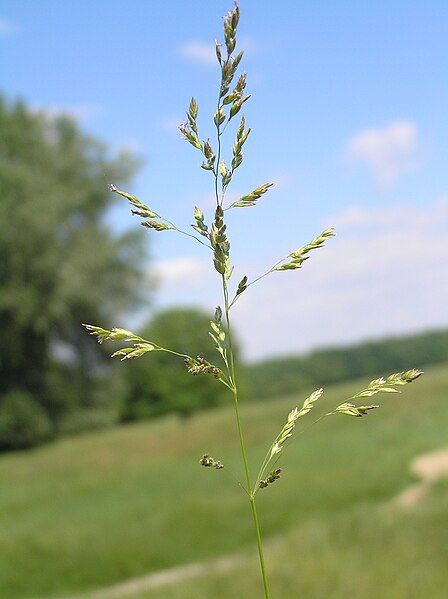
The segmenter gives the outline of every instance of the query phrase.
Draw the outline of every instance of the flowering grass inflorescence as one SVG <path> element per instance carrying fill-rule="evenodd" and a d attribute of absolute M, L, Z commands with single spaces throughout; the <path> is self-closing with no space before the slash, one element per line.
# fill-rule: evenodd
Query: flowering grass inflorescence
<path fill-rule="evenodd" d="M 177 356 L 185 362 L 187 372 L 192 375 L 211 375 L 220 383 L 228 387 L 232 394 L 246 482 L 241 484 L 249 500 L 255 529 L 265 598 L 271 597 L 264 558 L 261 532 L 256 505 L 256 496 L 261 489 L 265 489 L 280 478 L 283 469 L 276 466 L 283 453 L 286 443 L 293 435 L 299 420 L 310 412 L 323 394 L 323 389 L 315 390 L 303 403 L 301 407 L 295 407 L 288 415 L 286 423 L 269 447 L 255 480 L 251 477 L 244 433 L 239 410 L 239 398 L 234 356 L 230 313 L 237 299 L 253 284 L 274 272 L 300 269 L 313 250 L 321 248 L 334 236 L 334 229 L 326 230 L 276 263 L 263 274 L 251 280 L 245 274 L 236 286 L 232 300 L 229 287 L 233 272 L 230 256 L 230 245 L 225 218 L 226 211 L 237 208 L 253 207 L 271 189 L 272 183 L 263 183 L 227 206 L 226 192 L 244 158 L 243 150 L 252 129 L 246 127 L 245 117 L 241 116 L 236 130 L 230 163 L 226 163 L 222 156 L 222 138 L 224 131 L 251 96 L 245 93 L 247 77 L 244 72 L 235 79 L 244 52 L 235 53 L 237 29 L 240 15 L 239 9 L 236 5 L 224 18 L 224 47 L 216 41 L 216 55 L 220 71 L 220 79 L 217 105 L 213 117 L 216 141 L 215 148 L 209 139 L 201 140 L 198 121 L 199 106 L 195 98 L 191 99 L 186 116 L 186 122 L 180 126 L 181 135 L 201 154 L 201 168 L 212 174 L 216 204 L 213 217 L 209 223 L 200 207 L 194 206 L 193 233 L 181 230 L 172 222 L 158 214 L 134 196 L 111 185 L 110 189 L 131 203 L 131 214 L 140 218 L 142 226 L 155 231 L 173 231 L 194 239 L 212 251 L 212 262 L 222 281 L 223 307 L 218 306 L 210 325 L 210 335 L 222 363 L 221 367 L 210 363 L 202 356 L 193 357 L 174 349 L 162 347 L 153 341 L 149 341 L 127 330 L 116 328 L 109 330 L 91 325 L 84 325 L 101 343 L 105 341 L 126 342 L 131 344 L 115 351 L 112 355 L 123 360 L 134 359 L 154 351 L 163 351 Z M 413 369 L 374 380 L 366 387 L 313 422 L 315 423 L 329 416 L 339 414 L 360 417 L 377 408 L 379 404 L 357 405 L 354 401 L 381 393 L 399 393 L 397 388 L 413 381 L 422 374 L 420 370 Z M 223 469 L 221 461 L 204 454 L 200 460 L 201 466 Z"/>

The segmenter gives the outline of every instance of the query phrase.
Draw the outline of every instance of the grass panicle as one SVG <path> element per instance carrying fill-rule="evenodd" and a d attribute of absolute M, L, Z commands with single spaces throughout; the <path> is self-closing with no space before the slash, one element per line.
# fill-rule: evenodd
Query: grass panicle
<path fill-rule="evenodd" d="M 230 242 L 227 230 L 226 211 L 231 208 L 253 207 L 271 189 L 272 183 L 263 183 L 225 208 L 225 195 L 236 171 L 243 163 L 243 150 L 251 132 L 244 115 L 240 117 L 231 149 L 231 156 L 227 163 L 223 155 L 223 134 L 251 97 L 247 90 L 247 74 L 237 72 L 243 57 L 243 51 L 236 52 L 238 26 L 240 18 L 240 8 L 236 5 L 224 17 L 224 42 L 215 42 L 216 57 L 220 72 L 217 104 L 209 120 L 217 135 L 213 145 L 208 138 L 202 141 L 199 132 L 199 106 L 195 98 L 191 97 L 186 114 L 186 122 L 178 127 L 185 140 L 201 153 L 201 168 L 211 173 L 214 180 L 214 192 L 216 203 L 214 214 L 209 217 L 198 207 L 194 207 L 194 222 L 191 226 L 198 236 L 184 231 L 152 210 L 133 195 L 111 186 L 111 190 L 123 197 L 131 204 L 132 214 L 141 218 L 143 227 L 157 231 L 173 230 L 194 239 L 212 251 L 214 267 L 220 277 L 222 285 L 222 308 L 218 307 L 211 322 L 209 334 L 224 363 L 222 370 L 200 355 L 195 357 L 159 346 L 124 329 L 107 330 L 93 325 L 85 325 L 90 334 L 96 336 L 99 341 L 123 341 L 131 344 L 118 350 L 113 355 L 125 360 L 140 357 L 152 351 L 164 351 L 184 359 L 188 373 L 195 375 L 210 374 L 231 391 L 244 471 L 245 483 L 240 483 L 247 495 L 252 515 L 265 599 L 270 599 L 271 595 L 256 501 L 258 490 L 267 488 L 279 479 L 282 471 L 276 463 L 284 454 L 285 444 L 293 435 L 299 419 L 307 415 L 322 396 L 324 390 L 318 389 L 306 398 L 301 406 L 290 411 L 285 424 L 269 448 L 254 481 L 251 475 L 244 430 L 239 407 L 239 392 L 232 341 L 231 310 L 237 300 L 250 286 L 276 271 L 299 270 L 312 252 L 320 248 L 335 235 L 334 229 L 328 228 L 305 245 L 293 251 L 260 276 L 252 280 L 246 275 L 241 278 L 231 299 L 229 285 L 233 270 L 230 258 Z M 417 379 L 423 373 L 416 368 L 374 380 L 366 387 L 314 421 L 313 424 L 330 415 L 339 414 L 361 417 L 378 408 L 379 404 L 359 405 L 356 400 L 384 393 L 398 393 L 400 387 Z M 204 453 L 200 461 L 201 466 L 222 469 L 224 464 Z"/>

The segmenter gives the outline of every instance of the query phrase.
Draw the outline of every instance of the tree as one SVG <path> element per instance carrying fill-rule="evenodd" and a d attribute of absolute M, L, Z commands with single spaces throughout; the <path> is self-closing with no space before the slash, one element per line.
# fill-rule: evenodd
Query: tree
<path fill-rule="evenodd" d="M 123 420 L 134 420 L 168 412 L 176 412 L 186 416 L 200 409 L 217 405 L 223 401 L 226 396 L 226 389 L 217 385 L 212 376 L 202 376 L 190 377 L 186 376 L 186 366 L 179 357 L 163 352 L 153 352 L 144 360 L 129 361 L 125 366 L 128 380 L 129 395 L 123 410 Z M 195 357 L 201 354 L 208 360 L 214 360 L 214 347 L 209 335 L 211 316 L 197 309 L 185 309 L 179 308 L 164 311 L 156 315 L 143 329 L 141 334 L 146 339 L 157 339 L 157 343 Z"/>
<path fill-rule="evenodd" d="M 27 110 L 23 102 L 8 103 L 0 96 L 0 326 L 2 333 L 0 343 L 0 410 L 2 395 L 17 389 L 27 392 L 38 402 L 56 425 L 66 412 L 79 406 L 90 406 L 94 403 L 95 381 L 101 354 L 79 325 L 80 321 L 100 318 L 107 323 L 137 302 L 143 294 L 141 265 L 145 247 L 140 233 L 113 234 L 105 221 L 105 216 L 114 198 L 107 188 L 108 181 L 127 181 L 138 165 L 137 159 L 126 152 L 112 158 L 105 145 L 82 132 L 76 122 L 66 117 L 53 118 Z"/>

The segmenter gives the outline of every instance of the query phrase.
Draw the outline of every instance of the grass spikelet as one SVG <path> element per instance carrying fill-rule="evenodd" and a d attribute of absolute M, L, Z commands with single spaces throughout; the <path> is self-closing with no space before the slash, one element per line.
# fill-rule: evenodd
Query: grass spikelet
<path fill-rule="evenodd" d="M 410 370 L 391 374 L 387 378 L 381 377 L 370 382 L 368 386 L 350 397 L 350 400 L 366 397 L 370 397 L 380 393 L 401 393 L 394 387 L 399 387 L 412 382 L 424 373 L 416 368 Z M 339 413 L 351 416 L 360 417 L 366 415 L 370 411 L 381 407 L 377 404 L 356 406 L 353 402 L 347 401 L 337 406 L 334 411 L 327 414 L 328 415 Z"/>
<path fill-rule="evenodd" d="M 325 242 L 335 235 L 334 229 L 331 228 L 324 231 L 319 235 L 314 238 L 306 245 L 294 251 L 288 256 L 288 260 L 279 266 L 275 267 L 273 270 L 283 271 L 284 270 L 293 270 L 301 268 L 303 262 L 309 258 L 308 254 L 312 250 L 321 248 Z"/>
<path fill-rule="evenodd" d="M 292 435 L 298 419 L 306 415 L 313 408 L 315 403 L 323 394 L 323 389 L 318 389 L 311 394 L 308 398 L 306 398 L 301 408 L 295 407 L 288 415 L 287 421 L 285 425 L 271 447 L 269 460 L 281 452 L 285 443 Z"/>
<path fill-rule="evenodd" d="M 208 468 L 212 467 L 218 470 L 224 468 L 224 464 L 219 460 L 216 460 L 207 454 L 204 454 L 199 461 L 200 465 L 201 465 Z"/>
<path fill-rule="evenodd" d="M 348 402 L 344 402 L 336 408 L 334 413 L 341 413 L 347 415 L 358 417 L 361 417 L 368 414 L 369 411 L 380 407 L 378 404 L 374 404 L 365 406 L 356 406 L 355 404 Z"/>
<path fill-rule="evenodd" d="M 202 356 L 198 356 L 195 358 L 188 356 L 184 358 L 184 359 L 188 372 L 194 376 L 202 374 L 212 374 L 215 379 L 221 378 L 221 370 L 214 365 L 209 362 Z"/>
<path fill-rule="evenodd" d="M 175 227 L 169 224 L 162 221 L 156 220 L 151 220 L 149 221 L 145 221 L 141 222 L 141 225 L 147 228 L 155 230 L 159 232 L 162 231 L 170 230 L 174 230 L 176 228 Z"/>
<path fill-rule="evenodd" d="M 400 391 L 394 387 L 400 387 L 412 382 L 422 375 L 424 373 L 417 369 L 412 369 L 410 370 L 391 374 L 386 378 L 381 377 L 370 382 L 368 386 L 353 396 L 352 399 L 360 397 L 370 397 L 379 393 L 399 393 Z"/>
<path fill-rule="evenodd" d="M 207 238 L 209 238 L 208 226 L 205 224 L 204 215 L 201 209 L 197 206 L 195 206 L 194 211 L 195 224 L 191 225 L 194 230 L 201 235 Z"/>
<path fill-rule="evenodd" d="M 273 183 L 266 183 L 261 185 L 256 188 L 250 193 L 243 196 L 238 200 L 232 204 L 229 208 L 242 207 L 247 207 L 254 206 L 259 198 L 260 199 L 273 185 Z"/>
<path fill-rule="evenodd" d="M 268 485 L 273 483 L 280 478 L 280 476 L 282 471 L 281 467 L 271 471 L 268 475 L 266 479 L 263 479 L 259 481 L 259 488 L 262 489 L 267 487 Z"/>
<path fill-rule="evenodd" d="M 225 332 L 222 327 L 222 309 L 218 306 L 215 311 L 214 319 L 210 322 L 211 330 L 209 333 L 210 336 L 214 342 L 217 350 L 220 354 L 223 360 L 226 365 L 228 364 L 227 357 L 227 349 L 224 344 L 225 344 L 226 336 Z"/>
<path fill-rule="evenodd" d="M 144 204 L 135 196 L 118 188 L 114 185 L 110 183 L 109 189 L 113 192 L 119 195 L 128 200 L 131 205 L 135 208 L 131 210 L 132 214 L 144 218 L 157 218 L 160 216 Z"/>

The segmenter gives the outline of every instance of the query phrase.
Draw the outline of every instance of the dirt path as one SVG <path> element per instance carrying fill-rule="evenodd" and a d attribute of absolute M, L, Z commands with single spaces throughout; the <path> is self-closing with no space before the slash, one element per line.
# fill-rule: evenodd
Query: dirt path
<path fill-rule="evenodd" d="M 430 491 L 431 485 L 442 479 L 448 478 L 448 448 L 438 450 L 419 456 L 412 461 L 410 468 L 411 473 L 420 478 L 420 481 L 412 485 L 406 489 L 395 498 L 394 504 L 402 508 L 411 508 L 424 499 Z"/>
<path fill-rule="evenodd" d="M 122 599 L 133 596 L 141 592 L 158 589 L 170 584 L 191 579 L 207 572 L 223 573 L 231 570 L 244 559 L 244 554 L 237 554 L 230 556 L 224 557 L 211 561 L 199 563 L 194 563 L 171 568 L 133 579 L 105 588 L 59 599 Z M 448 447 L 419 456 L 411 462 L 410 471 L 421 480 L 412 485 L 399 494 L 391 503 L 401 508 L 410 509 L 425 498 L 430 491 L 431 485 L 438 481 L 448 477 Z"/>
<path fill-rule="evenodd" d="M 131 597 L 138 593 L 150 590 L 155 590 L 164 586 L 181 581 L 185 581 L 210 571 L 217 573 L 227 572 L 241 562 L 242 556 L 238 554 L 221 558 L 211 561 L 199 563 L 194 563 L 171 568 L 133 579 L 105 588 L 59 599 L 123 599 L 126 597 Z"/>

